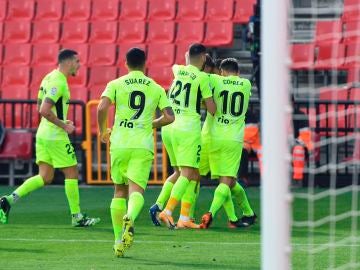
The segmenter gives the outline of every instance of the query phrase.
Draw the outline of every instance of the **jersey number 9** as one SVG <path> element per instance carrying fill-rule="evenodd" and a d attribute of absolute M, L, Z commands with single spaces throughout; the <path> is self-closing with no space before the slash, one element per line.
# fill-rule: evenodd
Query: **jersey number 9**
<path fill-rule="evenodd" d="M 134 91 L 130 93 L 129 102 L 129 108 L 136 111 L 134 115 L 131 118 L 131 120 L 134 120 L 139 118 L 143 112 L 145 107 L 145 95 L 143 92 L 135 90 L 136 91 Z"/>

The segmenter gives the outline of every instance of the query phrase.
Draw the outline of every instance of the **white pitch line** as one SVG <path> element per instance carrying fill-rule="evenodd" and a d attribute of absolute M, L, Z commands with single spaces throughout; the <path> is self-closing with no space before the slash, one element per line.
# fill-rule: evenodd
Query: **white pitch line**
<path fill-rule="evenodd" d="M 52 242 L 57 243 L 55 242 L 68 243 L 78 242 L 93 243 L 111 243 L 114 241 L 107 240 L 85 239 L 45 239 L 23 238 L 0 238 L 0 241 L 8 241 L 39 242 Z M 214 245 L 215 242 L 201 241 L 188 242 L 172 241 L 162 241 L 140 240 L 135 240 L 135 242 L 140 243 L 151 244 L 155 243 L 166 244 L 185 244 L 192 245 L 190 244 L 203 245 Z M 262 244 L 259 242 L 216 242 L 216 244 L 225 245 L 244 245 L 253 246 L 257 245 L 258 246 Z M 358 244 L 340 244 L 335 247 L 360 247 L 360 243 Z M 308 247 L 313 245 L 307 244 L 297 243 L 293 243 L 292 246 L 301 247 Z M 313 246 L 320 245 L 320 243 Z"/>

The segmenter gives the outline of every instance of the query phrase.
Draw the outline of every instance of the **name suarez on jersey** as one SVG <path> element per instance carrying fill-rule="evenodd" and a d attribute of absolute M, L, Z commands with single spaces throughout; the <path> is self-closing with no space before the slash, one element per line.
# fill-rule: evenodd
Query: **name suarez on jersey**
<path fill-rule="evenodd" d="M 127 85 L 134 84 L 143 84 L 147 86 L 149 86 L 151 82 L 151 81 L 144 78 L 137 79 L 135 78 L 129 78 L 131 79 L 126 79 L 125 82 Z"/>
<path fill-rule="evenodd" d="M 191 79 L 194 80 L 198 77 L 193 73 L 190 73 L 186 71 L 182 70 L 179 70 L 177 73 L 177 75 L 182 76 L 190 76 Z"/>

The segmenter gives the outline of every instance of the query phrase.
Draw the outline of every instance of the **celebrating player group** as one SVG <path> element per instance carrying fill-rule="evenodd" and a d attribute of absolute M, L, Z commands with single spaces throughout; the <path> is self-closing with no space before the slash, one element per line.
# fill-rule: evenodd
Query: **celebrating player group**
<path fill-rule="evenodd" d="M 171 229 L 208 229 L 220 207 L 225 207 L 229 228 L 247 227 L 255 223 L 256 217 L 247 199 L 246 193 L 236 180 L 241 158 L 246 114 L 251 93 L 250 81 L 239 76 L 239 66 L 236 59 L 228 58 L 214 62 L 206 52 L 206 48 L 201 44 L 191 44 L 185 56 L 187 65 L 173 65 L 174 79 L 167 95 L 164 89 L 152 79 L 145 75 L 146 58 L 144 50 L 137 48 L 130 49 L 126 54 L 126 63 L 128 74 L 109 82 L 101 96 L 97 111 L 100 140 L 105 143 L 110 142 L 111 176 L 115 190 L 110 206 L 112 223 L 115 237 L 114 254 L 121 258 L 134 241 L 134 224 L 144 205 L 144 193 L 149 177 L 154 156 L 153 128 L 161 128 L 161 136 L 174 171 L 167 179 L 155 203 L 149 210 L 151 221 L 157 226 L 164 225 Z M 12 193 L 0 199 L 0 223 L 7 223 L 11 207 L 22 197 L 52 181 L 55 168 L 60 168 L 65 174 L 65 189 L 72 217 L 72 225 L 84 227 L 95 225 L 101 219 L 88 217 L 80 211 L 79 200 L 77 163 L 74 150 L 67 135 L 74 132 L 74 124 L 67 120 L 70 93 L 67 83 L 68 76 L 75 76 L 79 67 L 79 58 L 77 52 L 65 49 L 58 53 L 59 68 L 45 76 L 41 84 L 38 97 L 38 107 L 42 118 L 36 137 L 36 161 L 39 166 L 39 174 L 28 179 Z M 218 179 L 219 183 L 216 189 L 208 212 L 203 214 L 199 225 L 194 218 L 195 205 L 200 191 L 200 177 L 210 174 L 212 179 Z M 107 127 L 109 107 L 115 105 L 115 119 L 113 127 Z M 180 202 L 180 218 L 174 222 L 173 211 Z M 201 108 L 207 111 L 205 123 L 201 128 Z M 235 207 L 239 207 L 243 215 L 239 219 L 235 213 Z M 157 119 L 152 118 L 158 110 L 162 113 Z"/>

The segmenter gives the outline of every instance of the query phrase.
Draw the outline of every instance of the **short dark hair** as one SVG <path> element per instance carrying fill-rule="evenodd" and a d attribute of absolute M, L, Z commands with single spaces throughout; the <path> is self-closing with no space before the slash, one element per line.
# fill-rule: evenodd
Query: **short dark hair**
<path fill-rule="evenodd" d="M 134 47 L 134 48 L 129 49 L 126 55 L 126 59 L 127 65 L 131 68 L 142 68 L 145 64 L 146 57 L 145 52 L 145 51 L 139 48 Z"/>
<path fill-rule="evenodd" d="M 59 51 L 58 56 L 58 63 L 60 63 L 64 61 L 72 58 L 76 55 L 78 54 L 75 50 L 67 49 L 63 49 Z"/>
<path fill-rule="evenodd" d="M 209 54 L 206 54 L 205 66 L 212 68 L 216 67 L 215 66 L 215 64 L 212 58 Z"/>
<path fill-rule="evenodd" d="M 218 69 L 220 69 L 221 62 L 224 60 L 221 58 L 219 58 L 215 60 L 215 67 Z"/>
<path fill-rule="evenodd" d="M 232 58 L 227 58 L 223 60 L 222 61 L 220 65 L 220 69 L 223 70 L 230 72 L 234 72 L 238 73 L 239 71 L 239 64 L 237 60 L 238 59 Z"/>
<path fill-rule="evenodd" d="M 195 43 L 195 44 L 190 45 L 189 50 L 189 56 L 192 57 L 196 57 L 202 54 L 205 54 L 206 52 L 206 47 L 203 45 L 199 43 Z"/>

